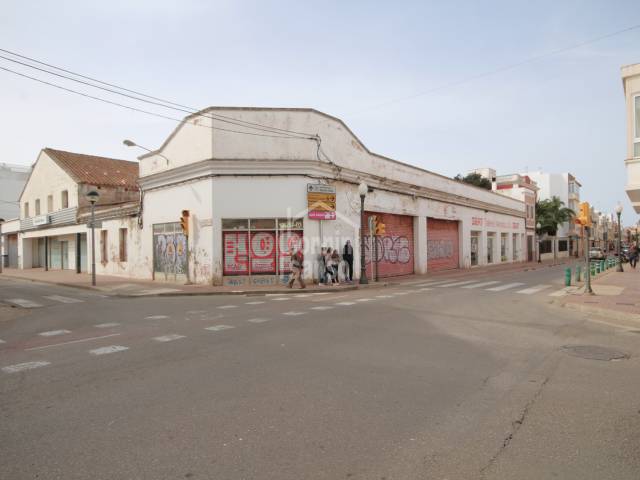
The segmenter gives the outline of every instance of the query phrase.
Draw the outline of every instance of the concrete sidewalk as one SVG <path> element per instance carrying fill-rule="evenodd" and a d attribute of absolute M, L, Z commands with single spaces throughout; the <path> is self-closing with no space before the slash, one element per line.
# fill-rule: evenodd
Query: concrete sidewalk
<path fill-rule="evenodd" d="M 238 287 L 203 285 L 188 285 L 105 275 L 97 275 L 97 287 L 91 287 L 91 275 L 67 270 L 54 270 L 46 271 L 42 268 L 24 269 L 26 270 L 5 268 L 0 278 L 14 278 L 24 280 L 99 291 L 106 294 L 123 297 L 158 296 L 175 296 L 233 294 L 253 295 L 301 293 L 297 285 L 290 289 L 285 286 L 270 286 Z M 575 259 L 568 258 L 555 261 L 549 261 L 540 263 L 534 262 L 476 267 L 469 269 L 450 270 L 423 275 L 413 275 L 383 279 L 364 285 L 343 283 L 333 287 L 309 283 L 303 292 L 314 293 L 352 290 L 360 288 L 374 288 L 423 282 L 444 277 L 454 279 L 459 277 L 472 278 L 486 275 L 490 273 L 504 273 L 534 270 L 573 262 Z"/>
<path fill-rule="evenodd" d="M 592 282 L 592 288 L 594 295 L 585 294 L 583 286 L 574 294 L 558 299 L 558 303 L 565 307 L 599 315 L 612 319 L 630 321 L 632 326 L 638 327 L 640 320 L 640 269 L 634 269 L 627 263 L 623 272 L 616 272 L 615 267 L 597 276 Z"/>

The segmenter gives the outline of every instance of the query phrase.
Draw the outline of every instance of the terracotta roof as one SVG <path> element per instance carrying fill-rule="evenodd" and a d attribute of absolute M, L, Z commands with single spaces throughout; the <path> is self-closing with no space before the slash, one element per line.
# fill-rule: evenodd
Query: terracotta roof
<path fill-rule="evenodd" d="M 48 148 L 43 150 L 63 169 L 78 183 L 98 186 L 121 187 L 138 190 L 137 182 L 139 174 L 139 166 L 137 162 L 128 161 L 96 156 L 69 152 Z"/>

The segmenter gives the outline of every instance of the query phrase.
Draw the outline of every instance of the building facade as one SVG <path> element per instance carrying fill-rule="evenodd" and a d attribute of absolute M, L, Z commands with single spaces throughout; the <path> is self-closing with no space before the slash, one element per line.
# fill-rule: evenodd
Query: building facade
<path fill-rule="evenodd" d="M 69 270 L 86 273 L 91 262 L 91 251 L 87 248 L 91 230 L 86 226 L 90 219 L 90 205 L 86 197 L 87 192 L 95 189 L 101 196 L 95 211 L 96 219 L 102 223 L 96 232 L 97 258 L 97 273 L 113 273 L 132 274 L 138 269 L 127 262 L 132 246 L 138 244 L 139 230 L 136 218 L 139 214 L 138 163 L 74 153 L 45 148 L 40 153 L 19 197 L 20 211 L 19 219 L 3 224 L 2 233 L 6 243 L 5 254 L 8 258 L 8 266 L 19 268 L 42 268 L 46 270 Z"/>
<path fill-rule="evenodd" d="M 540 171 L 536 171 L 521 174 L 527 176 L 536 183 L 538 190 L 537 201 L 546 200 L 557 197 L 563 202 L 564 206 L 570 209 L 577 215 L 579 211 L 581 183 L 570 173 L 548 173 Z M 582 256 L 587 243 L 585 238 L 583 229 L 571 220 L 560 225 L 555 238 L 543 238 L 541 242 L 541 260 L 573 256 Z"/>
<path fill-rule="evenodd" d="M 316 259 L 323 245 L 341 250 L 348 239 L 354 244 L 355 272 L 359 272 L 360 199 L 357 186 L 363 181 L 371 188 L 365 199 L 365 259 L 368 276 L 386 277 L 525 260 L 525 202 L 468 185 L 370 152 L 341 120 L 311 109 L 209 108 L 186 118 L 157 151 L 140 156 L 140 184 L 143 194 L 143 255 L 153 257 L 154 279 L 235 285 L 279 283 L 290 272 L 289 257 L 292 250 L 302 246 L 306 260 L 305 276 L 310 280 L 319 278 Z M 321 219 L 309 211 L 308 189 L 320 189 L 319 184 L 335 192 L 335 211 Z M 371 239 L 366 218 L 375 215 L 386 227 L 386 233 Z M 178 222 L 184 210 L 190 215 L 188 236 L 180 232 Z M 233 133 L 220 118 L 235 122 Z"/>
<path fill-rule="evenodd" d="M 625 189 L 634 209 L 636 213 L 640 213 L 640 64 L 632 64 L 634 65 L 623 66 L 621 72 L 626 105 L 627 145 L 627 154 L 625 159 L 625 163 L 627 174 L 627 183 Z"/>

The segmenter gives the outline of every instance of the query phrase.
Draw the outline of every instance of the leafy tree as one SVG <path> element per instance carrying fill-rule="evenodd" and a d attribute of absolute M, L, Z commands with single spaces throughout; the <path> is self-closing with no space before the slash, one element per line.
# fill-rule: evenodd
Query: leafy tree
<path fill-rule="evenodd" d="M 477 173 L 471 173 L 463 177 L 460 173 L 453 178 L 458 181 L 474 185 L 488 190 L 492 190 L 492 185 L 491 180 Z"/>
<path fill-rule="evenodd" d="M 541 227 L 539 233 L 545 233 L 551 236 L 556 236 L 559 225 L 572 220 L 576 213 L 571 209 L 565 207 L 563 202 L 556 196 L 549 199 L 536 202 L 536 223 L 540 223 Z"/>

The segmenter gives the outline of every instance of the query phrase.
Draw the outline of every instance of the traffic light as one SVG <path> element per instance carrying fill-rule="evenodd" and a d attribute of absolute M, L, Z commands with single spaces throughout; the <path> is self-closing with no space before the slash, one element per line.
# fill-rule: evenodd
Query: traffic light
<path fill-rule="evenodd" d="M 185 236 L 189 236 L 189 218 L 190 214 L 189 210 L 182 210 L 182 214 L 180 220 L 181 227 L 183 232 Z"/>
<path fill-rule="evenodd" d="M 376 218 L 375 227 L 375 235 L 379 236 L 380 235 L 385 235 L 386 233 L 386 225 Z"/>
<path fill-rule="evenodd" d="M 578 220 L 580 224 L 587 227 L 591 227 L 592 223 L 591 222 L 591 211 L 590 206 L 588 202 L 580 202 L 580 211 L 578 216 Z"/>

